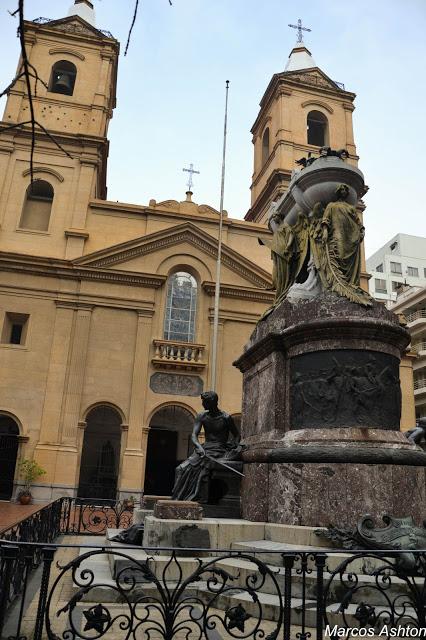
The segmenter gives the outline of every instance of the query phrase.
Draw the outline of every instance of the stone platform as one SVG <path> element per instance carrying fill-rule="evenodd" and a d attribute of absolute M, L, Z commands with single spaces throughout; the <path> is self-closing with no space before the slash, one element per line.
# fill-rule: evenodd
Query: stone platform
<path fill-rule="evenodd" d="M 242 440 L 249 446 L 243 454 L 245 477 L 242 484 L 242 516 L 251 520 L 312 526 L 353 526 L 366 512 L 378 518 L 385 514 L 404 516 L 415 515 L 418 524 L 426 517 L 425 482 L 426 453 L 408 441 L 399 430 L 401 405 L 399 362 L 409 342 L 409 335 L 396 316 L 376 301 L 367 309 L 333 293 L 325 292 L 315 298 L 292 303 L 286 300 L 258 325 L 242 355 L 235 364 L 243 373 Z"/>

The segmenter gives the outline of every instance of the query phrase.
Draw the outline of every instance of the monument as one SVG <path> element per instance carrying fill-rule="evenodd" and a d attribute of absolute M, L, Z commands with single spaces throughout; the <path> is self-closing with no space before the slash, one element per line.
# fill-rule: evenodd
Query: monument
<path fill-rule="evenodd" d="M 269 225 L 274 235 L 268 245 L 271 251 L 276 298 L 257 326 L 236 365 L 243 373 L 242 437 L 247 447 L 243 454 L 245 476 L 242 486 L 243 517 L 249 520 L 295 525 L 326 526 L 333 523 L 350 527 L 366 512 L 378 518 L 386 514 L 402 517 L 413 514 L 420 521 L 425 515 L 425 476 L 426 454 L 399 431 L 401 404 L 399 361 L 409 342 L 409 335 L 397 317 L 360 288 L 361 245 L 365 231 L 355 207 L 365 190 L 362 172 L 346 162 L 346 154 L 324 148 L 317 159 L 299 163 L 304 167 L 294 175 L 287 191 L 271 208 Z"/>

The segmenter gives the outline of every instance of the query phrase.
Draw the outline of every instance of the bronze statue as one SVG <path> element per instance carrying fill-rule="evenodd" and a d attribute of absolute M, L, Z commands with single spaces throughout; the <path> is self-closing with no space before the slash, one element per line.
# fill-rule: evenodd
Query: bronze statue
<path fill-rule="evenodd" d="M 202 403 L 205 410 L 196 416 L 192 435 L 192 439 L 195 449 L 191 456 L 176 468 L 175 481 L 172 493 L 172 499 L 203 501 L 203 484 L 207 479 L 210 469 L 216 460 L 238 460 L 242 449 L 240 442 L 240 435 L 231 416 L 218 408 L 218 395 L 212 391 L 208 391 L 201 394 Z M 202 445 L 198 438 L 203 427 L 206 441 Z"/>
<path fill-rule="evenodd" d="M 361 244 L 364 237 L 364 228 L 360 220 L 355 207 L 346 202 L 349 194 L 348 185 L 342 184 L 336 188 L 336 201 L 329 203 L 325 208 L 320 221 L 321 237 L 312 237 L 311 248 L 317 270 L 324 288 L 335 292 L 354 302 L 367 306 L 371 306 L 371 298 L 368 293 L 360 288 Z"/>
<path fill-rule="evenodd" d="M 317 273 L 323 289 L 333 291 L 353 302 L 369 307 L 373 303 L 370 295 L 360 287 L 361 245 L 364 235 L 364 229 L 355 207 L 348 203 L 349 188 L 345 183 L 336 188 L 335 201 L 327 203 L 317 202 L 308 217 L 299 212 L 295 225 L 290 225 L 277 214 L 271 217 L 276 226 L 271 240 L 258 240 L 270 248 L 273 265 L 272 279 L 276 294 L 273 306 L 263 314 L 262 319 L 267 317 L 271 311 L 283 301 L 310 258 Z"/>

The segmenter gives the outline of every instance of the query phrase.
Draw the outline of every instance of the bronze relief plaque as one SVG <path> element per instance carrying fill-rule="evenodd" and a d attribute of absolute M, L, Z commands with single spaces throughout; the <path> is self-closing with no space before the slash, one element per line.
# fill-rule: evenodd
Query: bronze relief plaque
<path fill-rule="evenodd" d="M 399 375 L 399 359 L 386 353 L 371 351 L 342 349 L 302 354 L 291 359 L 290 368 L 290 419 L 291 429 L 349 427 L 377 428 L 399 430 L 401 409 L 401 395 Z"/>

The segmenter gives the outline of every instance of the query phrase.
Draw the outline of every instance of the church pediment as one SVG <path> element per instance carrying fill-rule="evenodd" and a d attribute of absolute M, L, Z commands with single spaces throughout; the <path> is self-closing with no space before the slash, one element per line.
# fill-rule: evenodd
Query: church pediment
<path fill-rule="evenodd" d="M 66 33 L 92 37 L 102 38 L 106 36 L 100 31 L 78 16 L 76 15 L 57 20 L 52 20 L 44 24 L 47 28 Z M 112 37 L 112 35 L 108 33 L 108 37 Z"/>
<path fill-rule="evenodd" d="M 172 246 L 191 245 L 202 255 L 217 260 L 218 246 L 217 240 L 190 222 L 175 226 L 86 255 L 73 261 L 75 267 L 88 267 L 100 269 L 122 269 L 124 263 L 129 263 L 129 270 L 133 271 L 131 263 L 142 256 L 159 251 Z M 249 285 L 261 288 L 270 287 L 271 279 L 270 274 L 231 248 L 222 244 L 222 264 L 245 280 Z"/>
<path fill-rule="evenodd" d="M 311 68 L 313 69 L 308 69 L 286 72 L 284 74 L 286 79 L 314 86 L 336 90 L 340 90 L 342 88 L 318 68 Z"/>

